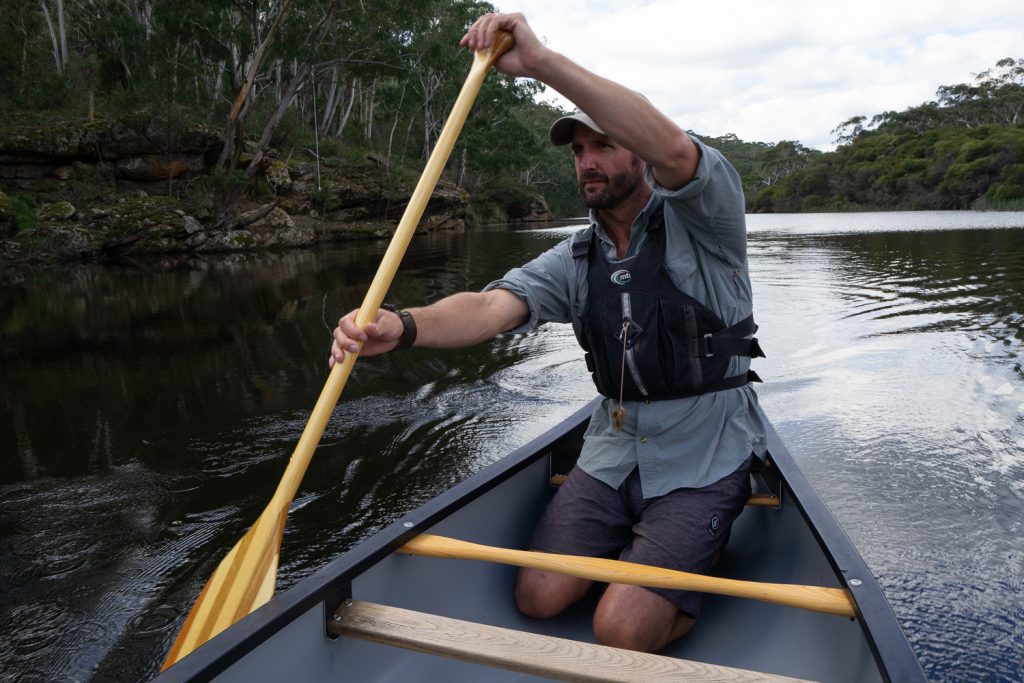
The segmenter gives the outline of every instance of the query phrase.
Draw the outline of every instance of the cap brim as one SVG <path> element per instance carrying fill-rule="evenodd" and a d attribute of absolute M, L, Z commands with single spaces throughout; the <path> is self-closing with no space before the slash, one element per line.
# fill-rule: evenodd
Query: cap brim
<path fill-rule="evenodd" d="M 601 134 L 605 134 L 590 117 L 582 112 L 575 112 L 575 113 L 562 117 L 555 121 L 551 126 L 549 130 L 549 139 L 554 146 L 562 146 L 568 144 L 572 141 L 576 124 L 582 124 Z"/>

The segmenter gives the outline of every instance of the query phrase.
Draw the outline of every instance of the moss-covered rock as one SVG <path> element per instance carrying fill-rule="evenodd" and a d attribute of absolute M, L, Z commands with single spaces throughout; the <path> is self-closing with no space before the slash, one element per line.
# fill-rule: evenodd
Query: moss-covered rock
<path fill-rule="evenodd" d="M 71 202 L 65 201 L 45 205 L 38 211 L 38 219 L 41 221 L 67 221 L 73 219 L 76 214 L 76 208 Z"/>
<path fill-rule="evenodd" d="M 175 198 L 163 196 L 138 196 L 123 198 L 99 207 L 99 211 L 90 215 L 89 227 L 100 236 L 100 249 L 105 253 L 147 254 L 183 251 L 183 243 L 187 234 L 185 228 L 190 206 Z"/>
<path fill-rule="evenodd" d="M 292 185 L 292 179 L 287 165 L 278 159 L 270 163 L 266 169 L 265 174 L 268 184 L 278 193 L 284 193 L 290 190 Z"/>

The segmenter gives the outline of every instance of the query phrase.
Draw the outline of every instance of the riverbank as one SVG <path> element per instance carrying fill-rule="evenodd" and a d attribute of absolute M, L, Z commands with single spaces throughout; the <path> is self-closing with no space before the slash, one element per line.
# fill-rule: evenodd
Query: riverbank
<path fill-rule="evenodd" d="M 266 215 L 241 227 L 223 228 L 214 220 L 211 199 L 217 187 L 240 179 L 224 177 L 215 164 L 223 143 L 219 132 L 195 123 L 172 128 L 152 114 L 136 113 L 113 120 L 0 129 L 0 262 L 5 270 L 73 261 L 105 262 L 136 255 L 193 254 L 306 247 L 322 242 L 390 238 L 405 209 L 419 176 L 412 170 L 391 167 L 378 155 L 354 152 L 345 157 L 271 152 L 236 208 L 240 217 L 255 211 Z M 422 233 L 467 230 L 471 208 L 469 193 L 444 179 L 436 186 L 417 230 Z M 539 196 L 520 220 L 547 220 L 552 216 Z"/>

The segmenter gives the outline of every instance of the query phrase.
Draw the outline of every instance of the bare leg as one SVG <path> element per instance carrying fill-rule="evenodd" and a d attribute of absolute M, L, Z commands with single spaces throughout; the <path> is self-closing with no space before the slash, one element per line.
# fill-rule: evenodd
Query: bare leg
<path fill-rule="evenodd" d="M 680 611 L 676 606 L 664 598 L 640 587 L 629 585 L 611 584 L 601 599 L 595 612 L 593 625 L 596 638 L 601 644 L 627 649 L 648 652 L 656 652 L 672 641 L 688 632 L 696 620 Z"/>
<path fill-rule="evenodd" d="M 557 615 L 570 605 L 581 599 L 588 591 L 593 582 L 548 571 L 524 568 L 519 571 L 516 588 L 516 599 L 518 608 L 526 615 L 537 618 L 547 618 Z"/>

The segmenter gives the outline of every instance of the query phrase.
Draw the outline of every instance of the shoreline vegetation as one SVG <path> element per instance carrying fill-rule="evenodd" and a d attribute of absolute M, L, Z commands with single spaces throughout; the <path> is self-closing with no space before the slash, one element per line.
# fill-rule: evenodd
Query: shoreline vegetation
<path fill-rule="evenodd" d="M 72 261 L 105 262 L 142 254 L 192 254 L 301 247 L 329 241 L 388 238 L 396 225 L 469 67 L 465 51 L 453 47 L 475 16 L 495 8 L 487 3 L 456 0 L 400 0 L 352 5 L 331 0 L 300 6 L 281 0 L 268 8 L 251 2 L 81 3 L 42 0 L 36 8 L 0 8 L 0 31 L 13 38 L 0 46 L 0 260 L 4 270 Z M 826 153 L 794 141 L 746 142 L 733 135 L 699 138 L 723 151 L 742 176 L 749 213 L 943 209 L 1024 210 L 1024 59 L 1005 58 L 967 83 L 939 87 L 935 100 L 902 111 L 852 117 L 832 131 L 838 148 Z M 563 111 L 537 100 L 543 85 L 490 74 L 420 224 L 421 231 L 460 230 L 488 223 L 546 221 L 585 214 L 565 151 L 547 145 L 547 126 Z"/>

